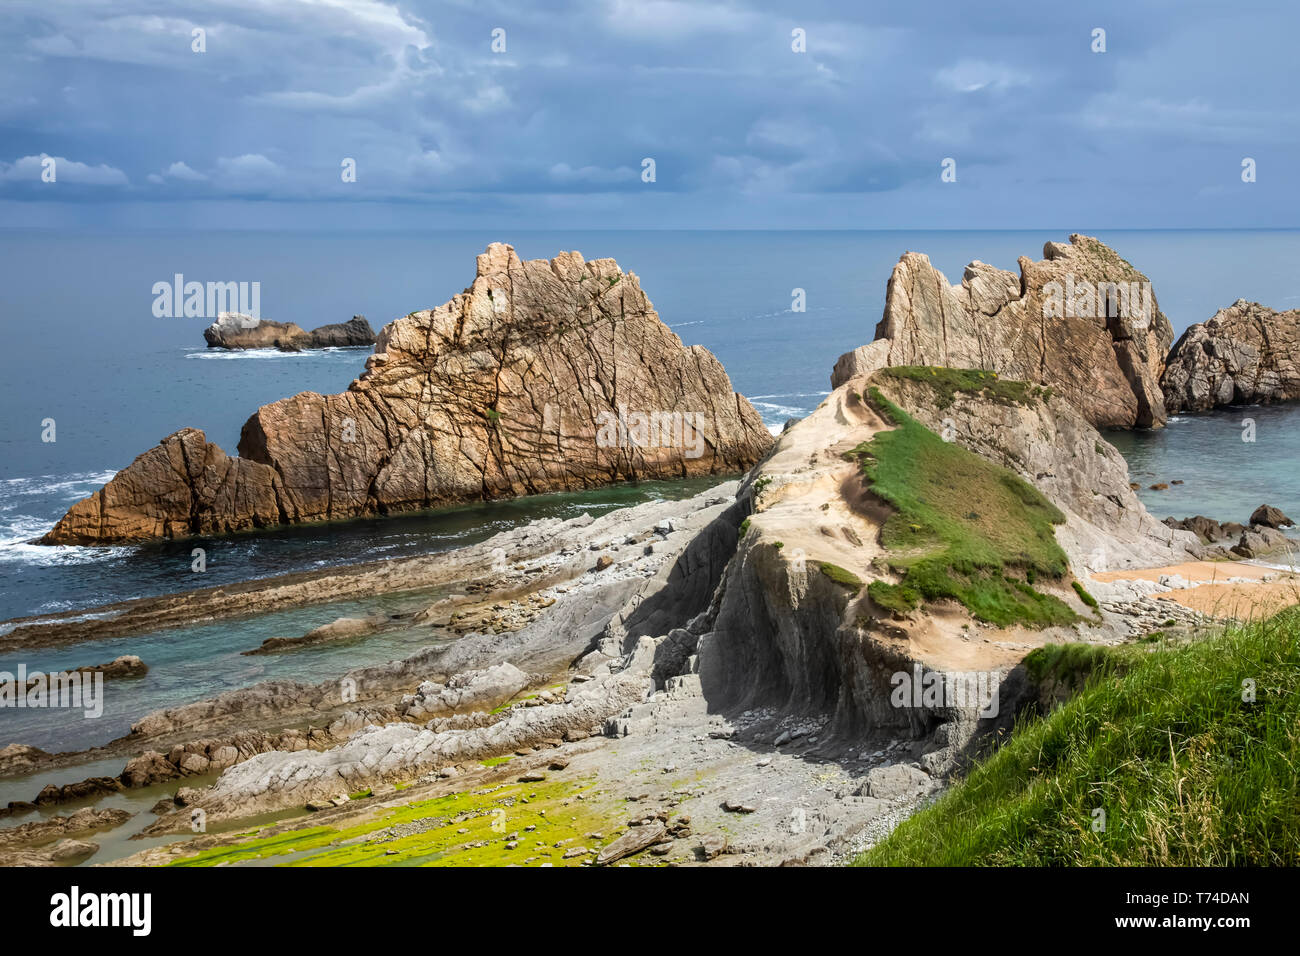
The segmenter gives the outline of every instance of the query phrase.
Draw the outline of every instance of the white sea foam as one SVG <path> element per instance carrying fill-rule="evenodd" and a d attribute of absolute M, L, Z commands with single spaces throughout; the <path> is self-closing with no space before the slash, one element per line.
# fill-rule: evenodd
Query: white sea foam
<path fill-rule="evenodd" d="M 53 624 L 64 624 L 88 620 L 109 619 L 119 616 L 122 611 L 110 611 L 106 612 L 86 613 L 69 617 L 51 618 L 39 618 L 21 622 L 21 626 L 47 626 Z M 71 602 L 61 601 L 55 601 L 37 608 L 37 613 L 56 613 L 60 610 L 68 610 L 74 606 Z M 0 624 L 0 636 L 6 635 L 20 625 L 16 623 Z M 51 605 L 63 605 L 62 609 Z"/>
<path fill-rule="evenodd" d="M 751 400 L 752 405 L 766 416 L 776 416 L 785 419 L 802 417 L 807 414 L 807 408 L 776 403 Z"/>
<path fill-rule="evenodd" d="M 214 349 L 199 349 L 187 350 L 184 357 L 188 359 L 219 360 L 252 359 L 299 359 L 317 357 L 324 355 L 351 355 L 372 347 L 366 346 L 334 347 L 296 351 L 284 351 L 274 348 L 267 348 L 236 350 Z"/>
<path fill-rule="evenodd" d="M 0 480 L 0 509 L 10 498 L 23 496 L 44 495 L 61 495 L 75 501 L 85 497 L 115 477 L 117 471 L 97 471 L 60 476 L 48 475 Z"/>
<path fill-rule="evenodd" d="M 88 548 L 69 546 L 47 546 L 32 544 L 52 528 L 57 517 L 32 515 L 29 509 L 42 507 L 34 498 L 70 503 L 80 500 L 104 485 L 116 475 L 115 471 L 103 470 L 65 475 L 48 475 L 0 480 L 0 563 L 23 563 L 44 567 L 97 563 L 127 553 L 132 549 L 126 547 Z"/>
<path fill-rule="evenodd" d="M 125 546 L 92 548 L 66 545 L 42 545 L 29 543 L 42 536 L 53 527 L 53 521 L 24 514 L 14 515 L 0 515 L 0 563 L 22 563 L 40 567 L 49 567 L 97 563 L 130 553 L 134 549 Z"/>

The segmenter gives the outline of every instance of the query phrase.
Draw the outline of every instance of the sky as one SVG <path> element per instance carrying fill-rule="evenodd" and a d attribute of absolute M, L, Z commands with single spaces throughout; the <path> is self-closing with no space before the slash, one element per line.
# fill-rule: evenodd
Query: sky
<path fill-rule="evenodd" d="M 454 0 L 436 3 L 371 0 L 6 0 L 0 7 L 0 227 L 99 229 L 906 229 L 1291 228 L 1300 220 L 1299 5 L 1290 3 L 1104 0 L 1084 4 L 935 1 L 923 3 L 639 0 Z M 343 181 L 347 160 L 355 163 L 355 181 Z M 52 157 L 54 182 L 42 180 Z"/>

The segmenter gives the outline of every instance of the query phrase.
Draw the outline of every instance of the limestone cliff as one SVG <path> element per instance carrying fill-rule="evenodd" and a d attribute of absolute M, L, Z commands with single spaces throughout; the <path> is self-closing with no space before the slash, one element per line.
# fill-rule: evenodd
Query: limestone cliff
<path fill-rule="evenodd" d="M 395 320 L 382 330 L 362 376 L 340 395 L 305 393 L 261 407 L 242 428 L 238 459 L 231 459 L 192 428 L 177 433 L 140 457 L 102 489 L 73 507 L 44 539 L 45 543 L 99 543 L 231 531 L 270 525 L 406 511 L 462 501 L 594 487 L 623 480 L 683 477 L 742 471 L 763 456 L 773 441 L 756 411 L 732 386 L 720 362 L 702 346 L 687 347 L 660 320 L 633 273 L 624 273 L 613 259 L 586 261 L 577 252 L 522 263 L 509 245 L 493 244 L 478 258 L 475 282 L 444 305 Z"/>
<path fill-rule="evenodd" d="M 1169 321 L 1159 309 L 1147 278 L 1098 239 L 1072 234 L 1069 244 L 1048 242 L 1041 261 L 1019 258 L 1020 275 L 976 261 L 966 267 L 960 285 L 952 286 L 923 254 L 908 252 L 901 257 L 889 280 L 885 309 L 873 342 L 841 357 L 832 375 L 832 387 L 885 366 L 937 365 L 998 372 L 1003 376 L 1049 386 L 1072 403 L 1094 427 L 1160 426 L 1167 417 L 1159 382 L 1173 334 Z"/>
<path fill-rule="evenodd" d="M 1024 389 L 1023 400 L 935 387 L 922 375 L 900 375 L 898 368 L 851 379 L 838 387 L 817 410 L 781 435 L 772 453 L 749 475 L 740 497 L 753 503 L 736 553 L 727 567 L 709 619 L 698 626 L 698 670 L 706 698 L 720 710 L 771 707 L 778 711 L 832 713 L 831 733 L 860 735 L 874 728 L 896 728 L 917 737 L 936 731 L 921 765 L 942 774 L 964 758 L 965 747 L 990 727 L 1003 726 L 1014 716 L 1025 684 L 1019 662 L 1030 649 L 1048 642 L 1110 640 L 1124 629 L 1082 604 L 1070 581 L 1104 569 L 1158 566 L 1190 559 L 1203 551 L 1193 534 L 1167 528 L 1149 514 L 1130 489 L 1125 461 L 1069 402 L 1042 389 Z M 1078 616 L 1073 624 L 1040 627 L 984 623 L 956 601 L 938 601 L 910 613 L 894 611 L 873 601 L 871 583 L 894 580 L 884 526 L 893 511 L 864 485 L 853 451 L 891 427 L 864 396 L 874 388 L 934 432 L 1015 473 L 1058 507 L 1064 519 L 1053 531 L 1070 564 L 1068 573 L 1055 581 L 1040 577 L 1033 586 L 1065 604 Z M 891 677 L 917 666 L 945 674 L 975 671 L 1000 673 L 1001 711 L 986 720 L 969 708 L 901 708 L 891 703 Z M 984 511 L 994 489 L 971 498 L 970 509 Z"/>
<path fill-rule="evenodd" d="M 1239 300 L 1204 323 L 1189 326 L 1169 354 L 1161 383 L 1168 412 L 1204 411 L 1224 405 L 1266 403 L 1300 399 L 1300 310 L 1277 312 L 1257 303 Z"/>

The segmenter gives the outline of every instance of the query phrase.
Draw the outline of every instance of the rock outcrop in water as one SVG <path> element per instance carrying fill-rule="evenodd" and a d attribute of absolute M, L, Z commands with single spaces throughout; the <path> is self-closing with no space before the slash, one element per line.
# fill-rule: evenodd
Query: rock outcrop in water
<path fill-rule="evenodd" d="M 1171 350 L 1161 382 L 1168 412 L 1200 412 L 1223 406 L 1289 401 L 1300 398 L 1300 310 L 1277 312 L 1257 303 L 1239 300 L 1204 323 L 1189 326 Z"/>
<path fill-rule="evenodd" d="M 305 393 L 264 406 L 243 426 L 237 458 L 231 458 L 194 428 L 179 431 L 134 461 L 101 490 L 71 508 L 42 543 L 103 543 L 219 533 L 284 524 L 405 511 L 459 502 L 594 487 L 625 480 L 678 478 L 742 471 L 765 454 L 773 440 L 751 403 L 735 392 L 720 362 L 702 346 L 687 347 L 660 320 L 633 273 L 624 273 L 613 259 L 586 261 L 577 252 L 522 263 L 509 245 L 493 244 L 479 257 L 473 285 L 437 309 L 412 313 L 384 327 L 363 375 L 340 395 Z"/>
<path fill-rule="evenodd" d="M 832 388 L 884 366 L 933 365 L 994 371 L 1006 377 L 1049 386 L 1079 409 L 1094 427 L 1160 426 L 1168 416 L 1159 383 L 1173 335 L 1172 326 L 1159 309 L 1147 278 L 1101 241 L 1073 234 L 1068 244 L 1047 242 L 1042 261 L 1019 258 L 1020 275 L 976 261 L 966 267 L 960 285 L 954 286 L 920 253 L 905 252 L 891 274 L 883 318 L 876 329 L 876 340 L 839 358 L 832 376 Z"/>
<path fill-rule="evenodd" d="M 373 345 L 376 337 L 365 316 L 357 315 L 347 322 L 324 325 L 309 332 L 294 323 L 283 323 L 259 319 L 239 313 L 224 312 L 203 332 L 208 347 L 232 350 L 275 348 L 286 351 L 340 347 L 360 347 Z"/>
<path fill-rule="evenodd" d="M 207 441 L 203 431 L 187 428 L 174 433 L 140 456 L 102 488 L 73 506 L 41 542 L 49 544 L 91 544 L 215 534 L 273 526 L 281 521 L 279 478 L 272 467 L 262 463 L 227 455 L 220 447 Z"/>

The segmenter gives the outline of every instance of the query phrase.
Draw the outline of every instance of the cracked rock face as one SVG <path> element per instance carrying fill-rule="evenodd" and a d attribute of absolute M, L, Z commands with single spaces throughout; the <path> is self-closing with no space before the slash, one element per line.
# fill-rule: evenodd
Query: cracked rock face
<path fill-rule="evenodd" d="M 1161 383 L 1168 412 L 1200 412 L 1226 405 L 1265 403 L 1300 399 L 1300 310 L 1277 312 L 1260 304 L 1239 300 L 1204 323 L 1189 327 L 1171 351 Z"/>
<path fill-rule="evenodd" d="M 99 491 L 74 505 L 42 542 L 54 544 L 100 543 L 211 534 L 272 526 L 281 521 L 279 479 L 271 466 L 246 459 L 229 457 L 218 445 L 207 442 L 203 431 L 186 427 L 143 454 Z"/>
<path fill-rule="evenodd" d="M 749 401 L 735 392 L 720 362 L 702 346 L 686 347 L 660 320 L 633 273 L 624 273 L 612 259 L 586 261 L 576 252 L 523 263 L 508 245 L 494 244 L 478 257 L 475 282 L 444 305 L 395 320 L 382 330 L 362 376 L 340 395 L 304 393 L 261 407 L 242 427 L 238 458 L 231 458 L 195 429 L 181 430 L 141 456 L 98 492 L 73 506 L 42 543 L 103 543 L 226 532 L 274 525 L 413 510 L 464 501 L 587 488 L 624 480 L 687 477 L 742 471 L 766 453 L 773 440 Z"/>
<path fill-rule="evenodd" d="M 1173 328 L 1159 308 L 1146 277 L 1099 240 L 1072 234 L 1069 244 L 1047 242 L 1042 261 L 1019 258 L 1020 275 L 976 261 L 966 267 L 960 284 L 954 286 L 920 253 L 905 252 L 891 274 L 883 318 L 877 327 L 875 341 L 839 358 L 832 376 L 832 387 L 885 366 L 930 365 L 990 370 L 1010 378 L 1050 386 L 1079 409 L 1094 427 L 1160 426 L 1168 416 L 1159 383 Z"/>

